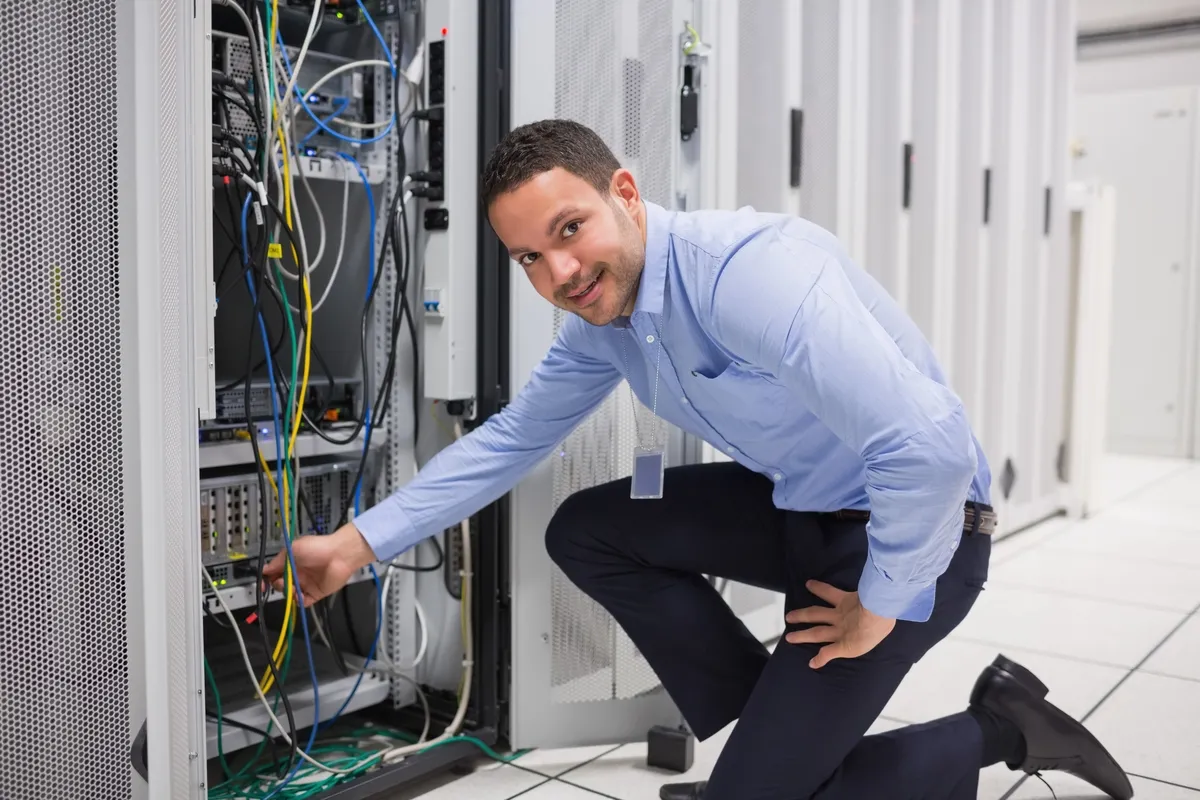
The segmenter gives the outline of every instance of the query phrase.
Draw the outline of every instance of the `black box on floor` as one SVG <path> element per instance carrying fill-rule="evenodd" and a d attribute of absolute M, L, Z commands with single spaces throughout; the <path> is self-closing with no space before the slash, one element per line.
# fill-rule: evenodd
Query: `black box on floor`
<path fill-rule="evenodd" d="M 654 726 L 648 733 L 647 765 L 680 773 L 685 772 L 694 764 L 694 738 L 689 730 L 683 727 L 674 728 L 663 726 Z"/>

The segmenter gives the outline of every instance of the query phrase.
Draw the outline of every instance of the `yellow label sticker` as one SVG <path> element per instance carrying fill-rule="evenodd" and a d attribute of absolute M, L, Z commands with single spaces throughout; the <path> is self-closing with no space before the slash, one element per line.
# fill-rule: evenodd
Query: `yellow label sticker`
<path fill-rule="evenodd" d="M 281 259 L 283 256 L 283 251 L 281 243 L 270 243 L 267 252 L 268 257 L 274 259 Z"/>

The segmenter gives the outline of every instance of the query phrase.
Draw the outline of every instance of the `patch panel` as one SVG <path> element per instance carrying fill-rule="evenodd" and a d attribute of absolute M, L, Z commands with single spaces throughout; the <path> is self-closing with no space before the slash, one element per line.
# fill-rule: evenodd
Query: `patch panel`
<path fill-rule="evenodd" d="M 281 513 L 273 491 L 268 486 L 267 505 L 263 507 L 264 499 L 256 475 L 239 474 L 231 476 L 204 479 L 201 483 L 200 504 L 201 552 L 205 565 L 247 562 L 253 575 L 253 564 L 258 556 L 265 512 L 267 526 L 265 549 L 268 556 L 274 555 L 283 545 L 283 527 Z M 330 533 L 353 503 L 353 477 L 357 462 L 333 462 L 303 469 L 300 477 L 303 500 L 300 504 L 299 528 L 301 535 Z M 370 459 L 362 499 L 365 507 L 373 502 L 374 476 L 379 459 Z"/>
<path fill-rule="evenodd" d="M 352 128 L 340 128 L 327 120 L 335 114 L 337 119 L 366 124 L 374 122 L 374 102 L 366 91 L 360 74 L 352 71 L 330 80 L 319 87 L 318 92 L 308 99 L 308 108 L 330 128 L 346 135 L 356 136 Z M 213 68 L 241 83 L 251 98 L 262 88 L 255 85 L 249 44 L 245 37 L 213 31 Z M 345 148 L 345 141 L 322 130 L 308 113 L 301 112 L 297 117 L 295 146 L 315 152 L 321 148 Z M 346 63 L 347 59 L 337 58 L 310 49 L 302 65 L 296 86 L 302 91 L 337 66 Z M 255 126 L 249 115 L 235 104 L 229 104 L 227 111 L 229 118 L 226 128 L 253 148 L 250 140 L 254 138 Z M 300 52 L 295 48 L 287 47 L 288 57 L 294 65 Z M 219 103 L 214 102 L 214 120 L 217 119 Z M 283 80 L 280 90 L 287 85 Z"/>

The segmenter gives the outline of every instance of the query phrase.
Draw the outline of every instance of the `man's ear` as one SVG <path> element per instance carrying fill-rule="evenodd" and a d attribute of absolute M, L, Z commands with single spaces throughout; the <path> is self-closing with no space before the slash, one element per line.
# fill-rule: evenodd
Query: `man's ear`
<path fill-rule="evenodd" d="M 627 211 L 632 212 L 640 206 L 640 194 L 633 175 L 628 169 L 620 168 L 614 172 L 611 182 L 611 191 L 614 197 Z"/>

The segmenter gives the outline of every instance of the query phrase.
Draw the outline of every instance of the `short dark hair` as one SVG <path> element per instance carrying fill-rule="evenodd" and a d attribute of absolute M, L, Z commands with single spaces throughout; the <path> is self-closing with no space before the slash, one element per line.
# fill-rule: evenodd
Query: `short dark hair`
<path fill-rule="evenodd" d="M 527 124 L 512 130 L 493 150 L 481 175 L 481 198 L 485 212 L 497 197 L 519 187 L 539 174 L 557 168 L 561 168 L 588 182 L 604 196 L 608 191 L 613 175 L 621 166 L 611 150 L 593 130 L 577 122 L 564 119 L 548 119 Z"/>

